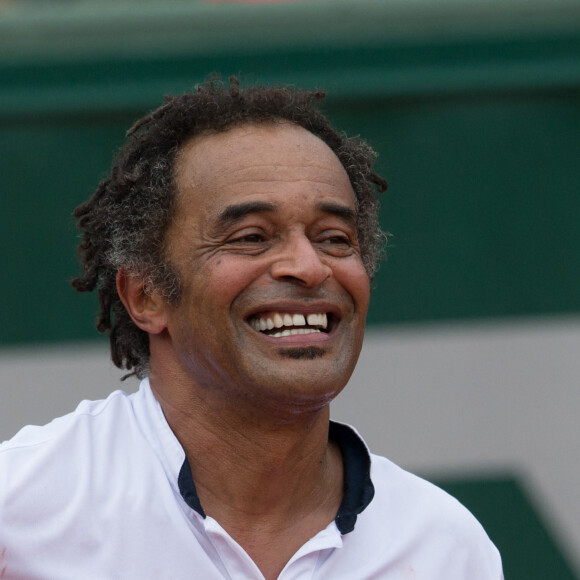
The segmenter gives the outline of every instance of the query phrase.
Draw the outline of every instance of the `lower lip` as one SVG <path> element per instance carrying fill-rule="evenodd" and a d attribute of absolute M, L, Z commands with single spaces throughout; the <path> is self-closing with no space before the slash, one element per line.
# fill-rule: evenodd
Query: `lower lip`
<path fill-rule="evenodd" d="M 330 340 L 330 333 L 322 332 L 316 332 L 308 334 L 300 334 L 278 337 L 274 337 L 258 331 L 259 335 L 274 344 L 309 344 L 326 342 Z"/>

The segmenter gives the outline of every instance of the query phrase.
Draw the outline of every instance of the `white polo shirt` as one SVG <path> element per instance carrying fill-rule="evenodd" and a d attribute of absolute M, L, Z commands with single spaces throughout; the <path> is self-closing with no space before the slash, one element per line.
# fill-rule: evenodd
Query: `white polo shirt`
<path fill-rule="evenodd" d="M 146 379 L 132 396 L 117 390 L 104 401 L 82 402 L 75 411 L 42 427 L 25 427 L 11 440 L 0 445 L 0 578 L 7 579 L 87 580 L 138 579 L 263 580 L 263 575 L 245 552 L 214 519 L 202 512 L 184 451 L 168 425 Z M 369 454 L 359 436 L 349 427 L 331 423 L 331 435 L 341 447 L 345 466 L 345 496 L 336 520 L 303 545 L 285 566 L 278 580 L 346 579 L 351 580 L 498 580 L 503 579 L 499 554 L 478 522 L 463 506 L 437 487 L 406 472 L 384 458 Z"/>

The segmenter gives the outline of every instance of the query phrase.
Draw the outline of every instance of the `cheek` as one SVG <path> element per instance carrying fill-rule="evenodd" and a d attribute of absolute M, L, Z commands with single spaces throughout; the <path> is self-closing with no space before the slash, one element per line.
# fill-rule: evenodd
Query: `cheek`
<path fill-rule="evenodd" d="M 235 257 L 221 256 L 205 266 L 196 276 L 195 281 L 197 288 L 197 293 L 202 301 L 207 305 L 211 304 L 215 307 L 225 309 L 245 289 L 258 279 L 263 271 L 259 264 L 250 260 L 241 261 Z"/>
<path fill-rule="evenodd" d="M 367 311 L 370 299 L 370 281 L 366 272 L 361 262 L 357 260 L 356 264 L 345 264 L 334 269 L 334 276 L 341 285 L 352 297 L 355 303 L 356 310 L 366 316 Z"/>

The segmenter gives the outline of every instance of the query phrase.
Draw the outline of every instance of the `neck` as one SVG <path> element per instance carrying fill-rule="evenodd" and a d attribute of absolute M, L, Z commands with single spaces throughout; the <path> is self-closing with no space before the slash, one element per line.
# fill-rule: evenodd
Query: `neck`
<path fill-rule="evenodd" d="M 168 395 L 167 390 L 152 380 L 152 390 L 160 402 L 167 420 L 184 449 L 190 463 L 194 480 L 204 511 L 210 515 L 211 504 L 258 515 L 283 509 L 285 503 L 293 510 L 316 489 L 323 485 L 334 462 L 335 454 L 328 441 L 329 410 L 327 406 L 312 412 L 283 417 L 245 412 L 237 404 L 233 410 L 224 403 L 218 406 L 188 392 L 188 400 L 184 401 Z"/>
<path fill-rule="evenodd" d="M 340 450 L 328 440 L 329 411 L 328 406 L 302 413 L 294 413 L 291 417 L 271 416 L 267 413 L 243 412 L 239 405 L 230 405 L 224 400 L 220 406 L 208 401 L 189 388 L 185 397 L 168 389 L 166 384 L 152 377 L 151 386 L 162 407 L 167 420 L 186 453 L 200 502 L 206 514 L 215 519 L 249 554 L 267 578 L 274 578 L 300 546 L 334 520 L 342 498 L 343 473 Z"/>

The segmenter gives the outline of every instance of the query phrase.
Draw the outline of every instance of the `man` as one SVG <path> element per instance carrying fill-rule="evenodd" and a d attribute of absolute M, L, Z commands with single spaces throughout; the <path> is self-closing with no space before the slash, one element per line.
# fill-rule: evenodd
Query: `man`
<path fill-rule="evenodd" d="M 85 274 L 73 282 L 78 291 L 100 290 L 99 330 L 110 332 L 113 362 L 143 378 L 138 394 L 113 393 L 106 401 L 82 403 L 75 412 L 44 427 L 28 427 L 0 449 L 0 545 L 6 578 L 104 578 L 295 579 L 299 578 L 497 580 L 502 576 L 499 555 L 474 517 L 444 492 L 370 453 L 354 429 L 329 422 L 329 403 L 348 382 L 361 349 L 372 278 L 383 237 L 378 225 L 375 189 L 384 190 L 387 183 L 372 171 L 373 152 L 364 142 L 348 139 L 331 128 L 314 104 L 323 95 L 284 88 L 252 87 L 242 90 L 234 78 L 226 88 L 219 83 L 202 84 L 194 93 L 173 99 L 134 126 L 110 173 L 89 201 L 74 212 L 84 233 L 79 248 Z"/>

